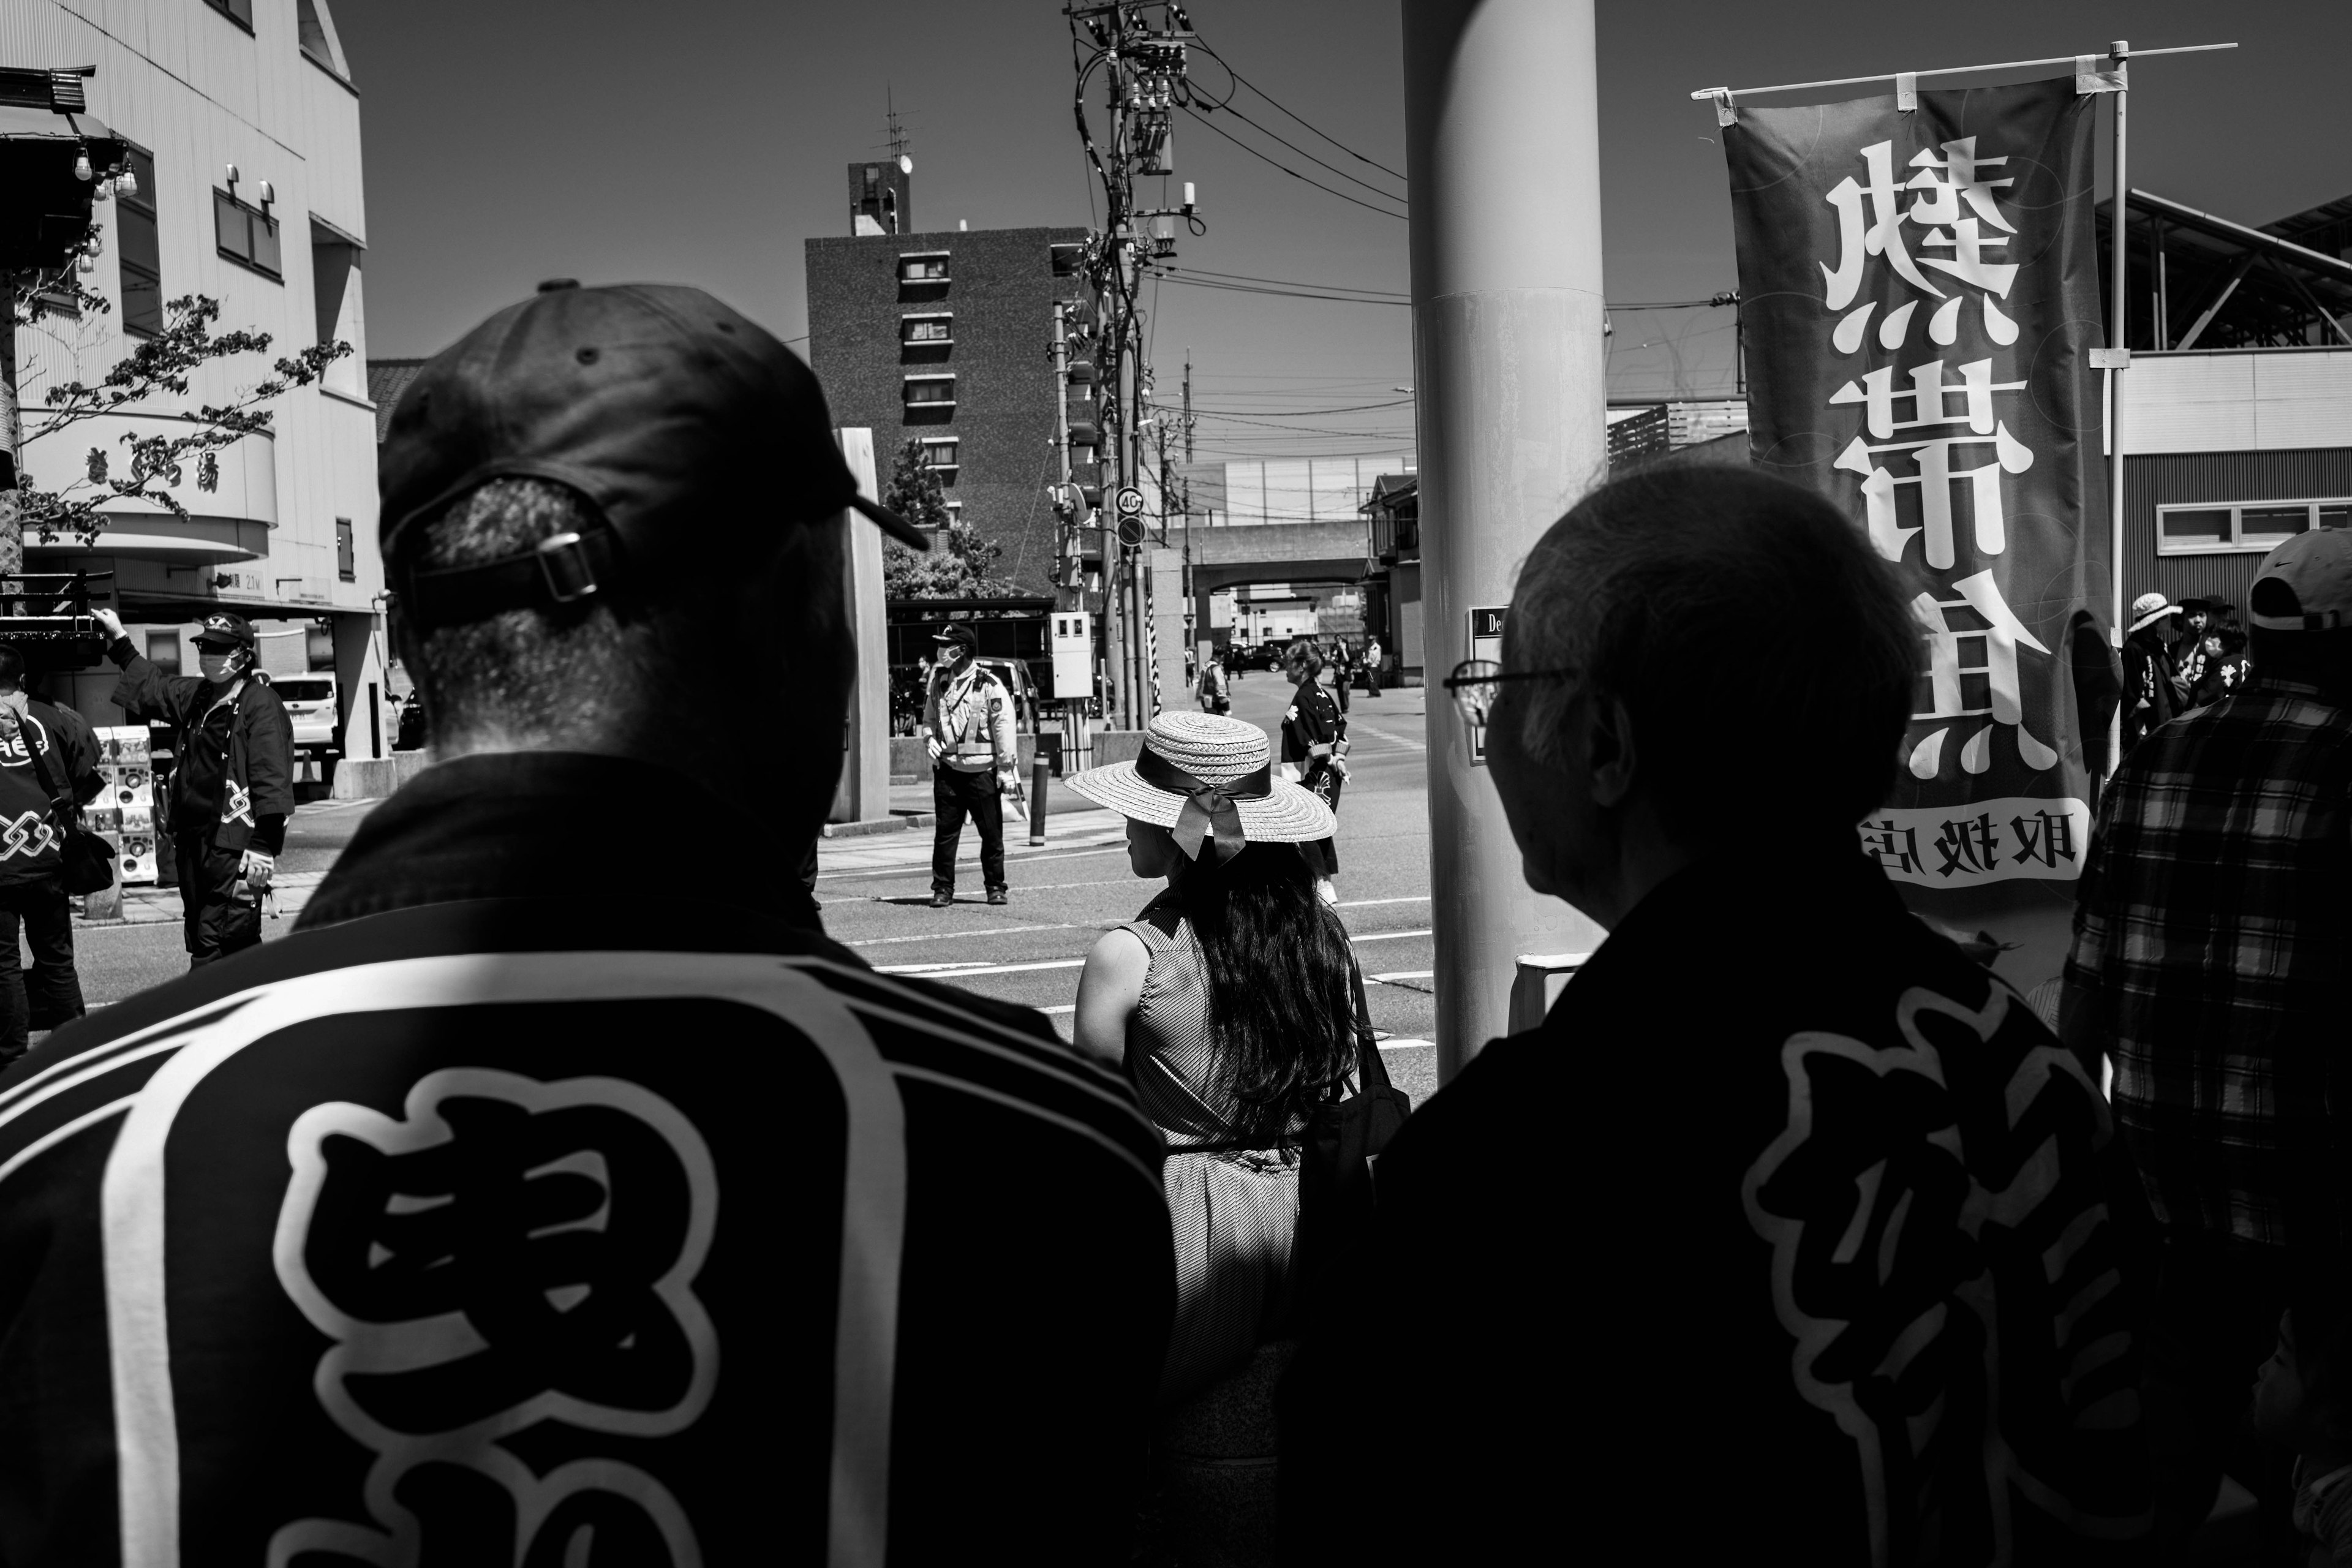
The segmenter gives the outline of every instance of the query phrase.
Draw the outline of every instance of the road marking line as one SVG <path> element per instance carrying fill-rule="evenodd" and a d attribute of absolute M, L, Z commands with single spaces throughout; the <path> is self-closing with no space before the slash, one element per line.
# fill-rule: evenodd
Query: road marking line
<path fill-rule="evenodd" d="M 1412 895 L 1394 898 L 1356 900 L 1343 900 L 1333 906 L 1340 909 L 1389 905 L 1409 902 L 1428 902 L 1432 895 Z"/>
<path fill-rule="evenodd" d="M 1043 1015 L 1049 1016 L 1073 1013 L 1075 1009 L 1075 1004 L 1042 1006 L 1034 1009 Z"/>
<path fill-rule="evenodd" d="M 1379 1048 L 1383 1051 L 1419 1048 L 1433 1048 L 1434 1041 L 1423 1038 L 1391 1038 L 1379 1042 Z"/>
<path fill-rule="evenodd" d="M 1005 934 L 1045 932 L 1079 929 L 1104 929 L 1084 922 L 1051 925 L 1005 925 L 846 942 L 841 944 L 854 949 L 872 945 L 890 945 L 944 940 L 954 940 Z"/>
<path fill-rule="evenodd" d="M 939 963 L 877 965 L 877 973 L 951 979 L 1006 973 L 1060 970 L 1083 966 L 1087 960 L 1080 958 L 997 964 L 977 963 Z M 1429 929 L 1402 931 L 1372 933 L 1350 938 L 1356 943 L 1433 935 Z"/>
<path fill-rule="evenodd" d="M 1375 736 L 1382 740 L 1402 745 L 1417 752 L 1426 751 L 1426 741 L 1416 741 L 1371 725 L 1365 724 L 1351 718 L 1349 723 L 1349 731 L 1351 735 L 1358 732 Z"/>
<path fill-rule="evenodd" d="M 854 878 L 922 875 L 928 876 L 930 863 L 927 858 L 919 860 L 910 858 L 901 863 L 832 872 L 820 872 L 819 880 L 846 879 Z M 1126 852 L 1127 847 L 1123 837 L 1111 847 L 1069 852 L 1025 856 L 1007 855 L 1007 865 L 1026 864 Z"/>
<path fill-rule="evenodd" d="M 1377 983 L 1393 983 L 1433 978 L 1433 971 L 1412 971 L 1368 975 L 1368 979 Z"/>

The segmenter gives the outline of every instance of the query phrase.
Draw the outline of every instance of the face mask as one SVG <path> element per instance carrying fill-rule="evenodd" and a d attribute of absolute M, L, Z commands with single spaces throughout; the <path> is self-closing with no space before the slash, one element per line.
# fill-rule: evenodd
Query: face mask
<path fill-rule="evenodd" d="M 226 682 L 233 674 L 233 654 L 199 649 L 199 667 L 204 679 L 214 683 Z"/>

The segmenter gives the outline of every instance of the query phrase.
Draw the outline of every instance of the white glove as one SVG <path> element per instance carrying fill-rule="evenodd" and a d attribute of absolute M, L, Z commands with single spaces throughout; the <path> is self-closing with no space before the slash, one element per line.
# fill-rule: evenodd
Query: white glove
<path fill-rule="evenodd" d="M 257 894 L 265 891 L 270 887 L 274 875 L 274 858 L 267 853 L 248 848 L 244 852 L 241 868 L 243 876 L 250 889 Z"/>
<path fill-rule="evenodd" d="M 935 763 L 940 759 L 944 752 L 944 746 L 935 735 L 926 737 L 927 751 L 929 760 Z"/>

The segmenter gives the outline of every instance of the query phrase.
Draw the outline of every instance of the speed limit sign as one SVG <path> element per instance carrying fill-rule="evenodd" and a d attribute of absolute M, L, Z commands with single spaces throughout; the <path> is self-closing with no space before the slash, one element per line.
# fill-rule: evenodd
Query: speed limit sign
<path fill-rule="evenodd" d="M 1144 510 L 1145 498 L 1140 489 L 1130 485 L 1118 489 L 1115 498 L 1115 510 L 1122 516 L 1138 516 Z"/>

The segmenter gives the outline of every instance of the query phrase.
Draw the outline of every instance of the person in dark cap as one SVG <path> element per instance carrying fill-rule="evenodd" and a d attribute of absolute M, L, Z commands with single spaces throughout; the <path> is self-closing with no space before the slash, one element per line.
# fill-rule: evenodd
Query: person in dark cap
<path fill-rule="evenodd" d="M 746 1547 L 784 1562 L 938 1563 L 1002 1542 L 1041 1563 L 1121 1561 L 1175 1293 L 1160 1139 L 1118 1072 L 1083 1061 L 1032 1011 L 870 968 L 824 935 L 793 871 L 834 795 L 838 752 L 738 721 L 744 690 L 797 693 L 814 715 L 845 712 L 853 675 L 846 510 L 920 545 L 897 517 L 859 495 L 814 375 L 766 331 L 698 289 L 636 286 L 551 290 L 499 312 L 425 365 L 394 408 L 381 455 L 381 534 L 403 659 L 423 691 L 436 762 L 370 815 L 289 936 L 60 1030 L 0 1083 L 0 1558 L 207 1563 L 255 1560 L 728 1563 Z"/>
<path fill-rule="evenodd" d="M 961 828 L 968 815 L 979 835 L 981 866 L 987 903 L 1002 906 L 1009 901 L 1003 842 L 1003 801 L 1019 791 L 1013 699 L 1002 681 L 977 662 L 975 631 L 966 623 L 950 623 L 934 636 L 940 660 L 928 679 L 923 729 L 934 775 L 935 831 L 931 908 L 951 907 Z"/>
<path fill-rule="evenodd" d="M 108 640 L 108 656 L 123 672 L 110 699 L 132 721 L 170 724 L 176 755 L 167 811 L 192 970 L 261 942 L 260 902 L 271 885 L 292 811 L 292 724 L 277 692 L 255 673 L 257 642 L 251 622 L 232 611 L 215 610 L 205 615 L 194 636 L 202 674 L 198 677 L 168 676 L 133 647 L 116 612 L 102 607 L 92 611 Z"/>

